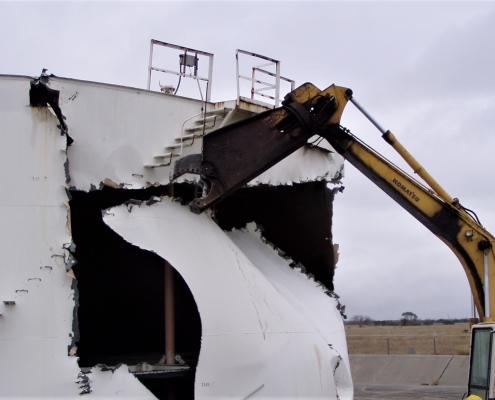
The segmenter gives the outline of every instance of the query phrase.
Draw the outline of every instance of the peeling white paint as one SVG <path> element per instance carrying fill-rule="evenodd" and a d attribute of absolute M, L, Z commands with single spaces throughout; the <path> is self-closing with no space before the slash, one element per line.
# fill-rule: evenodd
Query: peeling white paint
<path fill-rule="evenodd" d="M 232 397 L 243 398 L 260 386 L 264 385 L 256 395 L 262 398 L 281 396 L 285 398 L 332 397 L 338 390 L 340 399 L 352 399 L 352 388 L 343 323 L 335 299 L 325 294 L 319 285 L 291 267 L 271 248 L 264 243 L 254 229 L 224 233 L 207 214 L 194 215 L 186 208 L 166 198 L 161 203 L 136 208 L 130 213 L 122 206 L 112 209 L 112 215 L 105 216 L 105 222 L 127 241 L 144 249 L 155 252 L 168 261 L 181 275 L 188 285 L 196 301 L 202 321 L 202 345 L 196 374 L 195 395 L 197 399 Z M 334 379 L 334 370 L 341 356 L 338 379 Z"/>

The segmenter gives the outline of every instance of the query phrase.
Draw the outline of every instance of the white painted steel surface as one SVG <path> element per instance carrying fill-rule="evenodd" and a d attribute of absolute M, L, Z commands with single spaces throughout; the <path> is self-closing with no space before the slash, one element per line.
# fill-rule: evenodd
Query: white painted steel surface
<path fill-rule="evenodd" d="M 87 374 L 90 380 L 91 394 L 89 399 L 96 398 L 104 399 L 113 398 L 146 399 L 154 399 L 155 397 L 149 392 L 147 388 L 140 383 L 139 380 L 129 373 L 128 368 L 124 365 L 122 365 L 113 371 L 103 371 L 99 366 L 92 369 L 90 374 Z M 77 398 L 81 399 L 81 395 Z"/>
<path fill-rule="evenodd" d="M 70 165 L 71 185 L 81 190 L 90 190 L 92 184 L 98 189 L 106 177 L 126 188 L 143 188 L 148 183 L 168 184 L 168 168 L 145 169 L 143 165 L 154 162 L 154 155 L 163 153 L 167 144 L 173 143 L 176 137 L 180 137 L 183 122 L 201 111 L 201 101 L 137 89 L 75 81 L 57 78 L 51 80 L 51 87 L 60 91 L 60 105 L 69 127 L 69 133 L 75 142 L 69 149 L 68 154 Z M 201 143 L 199 139 L 195 145 L 184 149 L 184 154 L 199 153 Z M 69 99 L 77 93 L 76 98 Z"/>
<path fill-rule="evenodd" d="M 278 185 L 290 185 L 294 183 L 322 180 L 330 182 L 334 181 L 338 181 L 344 176 L 344 167 L 343 158 L 338 154 L 334 152 L 329 152 L 324 149 L 303 147 L 281 161 L 275 166 L 262 174 L 249 183 L 250 186 L 261 184 Z"/>
<path fill-rule="evenodd" d="M 64 188 L 65 137 L 60 135 L 57 118 L 48 110 L 29 107 L 29 79 L 5 78 L 0 79 L 0 121 L 2 140 L 0 163 L 2 174 L 2 189 L 0 193 L 0 223 L 1 229 L 0 252 L 0 301 L 15 301 L 15 305 L 6 306 L 0 320 L 0 395 L 6 397 L 22 396 L 34 398 L 60 395 L 76 397 L 78 392 L 75 382 L 79 371 L 76 358 L 67 356 L 71 338 L 74 303 L 71 277 L 67 277 L 64 259 L 68 254 L 63 248 L 65 243 L 70 243 L 70 235 L 66 232 L 67 208 L 63 201 L 67 199 Z"/>
<path fill-rule="evenodd" d="M 0 243 L 0 355 L 0 387 L 2 396 L 79 398 L 79 391 L 77 358 L 68 355 L 72 343 L 74 308 L 73 279 L 65 274 L 70 267 L 69 252 L 63 249 L 71 244 L 71 238 L 67 218 L 65 183 L 80 190 L 98 189 L 107 178 L 124 188 L 142 188 L 150 184 L 168 184 L 168 168 L 147 169 L 143 166 L 180 134 L 183 122 L 200 111 L 202 102 L 136 89 L 58 78 L 50 79 L 51 88 L 60 91 L 60 103 L 73 143 L 66 154 L 66 139 L 57 127 L 60 123 L 50 109 L 29 106 L 30 77 L 0 76 L 0 123 L 2 140 L 0 163 L 3 172 L 0 205 L 1 238 Z M 341 318 L 335 307 L 335 300 L 328 297 L 303 276 L 292 270 L 252 233 L 225 233 L 206 215 L 193 215 L 184 207 L 166 199 L 155 207 L 133 208 L 132 215 L 119 208 L 110 225 L 135 243 L 154 250 L 172 263 L 191 287 L 202 318 L 203 336 L 196 386 L 199 399 L 234 393 L 241 398 L 265 384 L 252 398 L 262 398 L 273 393 L 306 396 L 334 396 L 335 384 L 341 399 L 351 398 L 352 393 Z M 316 149 L 301 149 L 292 159 L 300 165 L 277 165 L 259 179 L 261 183 L 286 183 L 334 177 L 341 169 L 343 161 Z M 90 377 L 93 396 L 107 397 L 116 392 L 140 398 L 153 397 L 123 366 L 114 372 L 94 370 Z M 200 153 L 200 139 L 183 154 Z M 343 358 L 334 378 L 333 372 L 339 352 Z M 159 226 L 165 217 L 173 229 Z M 15 305 L 4 305 L 2 301 L 15 301 Z"/>
<path fill-rule="evenodd" d="M 156 253 L 168 261 L 181 275 L 189 286 L 197 304 L 202 324 L 202 345 L 196 374 L 195 395 L 196 399 L 217 398 L 243 398 L 263 384 L 255 398 L 335 398 L 336 394 L 343 400 L 352 398 L 352 384 L 343 324 L 335 299 L 326 295 L 322 289 L 305 275 L 292 269 L 274 250 L 262 241 L 251 225 L 249 229 L 224 233 L 207 214 L 193 215 L 187 208 L 165 197 L 162 202 L 149 206 L 134 207 L 130 213 L 125 206 L 115 207 L 103 220 L 127 241 L 139 247 Z"/>
<path fill-rule="evenodd" d="M 137 89 L 57 78 L 50 80 L 52 89 L 60 90 L 60 106 L 69 127 L 69 133 L 75 142 L 68 150 L 71 180 L 70 185 L 82 190 L 90 190 L 92 186 L 99 188 L 105 179 L 109 179 L 126 188 L 144 188 L 148 184 L 168 184 L 169 167 L 150 169 L 142 168 L 146 164 L 155 163 L 154 156 L 163 153 L 166 145 L 173 144 L 176 138 L 180 138 L 184 122 L 200 112 L 202 104 L 199 100 L 190 99 Z M 343 170 L 343 159 L 339 154 L 322 152 L 317 149 L 302 148 L 254 180 L 251 184 L 265 183 L 274 185 L 321 180 L 331 180 L 339 177 Z M 197 138 L 192 147 L 184 147 L 182 155 L 201 153 L 202 138 Z M 193 118 L 184 127 L 194 124 Z M 195 179 L 193 175 L 187 179 Z"/>

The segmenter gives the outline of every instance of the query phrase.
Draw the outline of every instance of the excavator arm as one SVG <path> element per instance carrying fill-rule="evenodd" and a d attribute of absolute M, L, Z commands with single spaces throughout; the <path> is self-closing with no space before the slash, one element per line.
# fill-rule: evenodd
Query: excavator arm
<path fill-rule="evenodd" d="M 280 108 L 268 111 L 210 133 L 203 138 L 203 154 L 185 156 L 176 162 L 171 172 L 171 181 L 184 173 L 200 173 L 203 186 L 203 197 L 194 200 L 189 206 L 193 212 L 200 213 L 223 199 L 307 143 L 311 137 L 318 135 L 326 139 L 334 149 L 447 245 L 459 259 L 466 273 L 481 321 L 492 321 L 490 310 L 495 307 L 495 273 L 495 259 L 492 246 L 495 239 L 456 199 L 450 197 L 404 148 L 390 131 L 383 130 L 362 108 L 353 98 L 351 90 L 333 85 L 322 91 L 307 82 L 287 95 Z M 348 101 L 352 101 L 382 132 L 384 139 L 393 146 L 429 186 L 424 185 L 406 173 L 340 126 L 340 118 Z"/>
<path fill-rule="evenodd" d="M 203 138 L 203 151 L 201 155 L 197 154 L 184 157 L 176 161 L 170 173 L 170 179 L 173 180 L 185 173 L 200 173 L 204 185 L 205 197 L 194 200 L 190 206 L 193 212 L 200 213 L 232 193 L 307 143 L 308 139 L 329 125 L 338 124 L 343 110 L 352 93 L 349 89 L 333 86 L 321 91 L 309 82 L 292 91 L 286 96 L 282 107 L 259 114 L 253 117 L 211 132 Z"/>
<path fill-rule="evenodd" d="M 495 240 L 493 236 L 482 227 L 454 198 L 451 204 L 443 199 L 434 191 L 421 183 L 399 168 L 340 126 L 332 126 L 322 135 L 342 156 L 447 245 L 454 253 L 462 264 L 468 279 L 479 315 L 482 321 L 491 321 L 489 310 L 495 308 L 495 296 L 490 296 L 489 287 L 495 288 L 495 277 L 491 271 L 495 271 L 495 259 L 491 243 Z"/>

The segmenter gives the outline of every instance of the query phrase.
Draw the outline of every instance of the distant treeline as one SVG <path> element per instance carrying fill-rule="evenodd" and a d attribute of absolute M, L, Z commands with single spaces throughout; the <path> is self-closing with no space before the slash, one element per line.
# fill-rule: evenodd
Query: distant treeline
<path fill-rule="evenodd" d="M 403 318 L 399 320 L 374 320 L 370 317 L 366 317 L 356 316 L 362 318 L 352 318 L 344 322 L 345 325 L 373 326 L 402 326 L 406 325 L 409 326 L 426 325 L 441 324 L 448 325 L 452 325 L 456 323 L 465 323 L 469 322 L 469 318 L 465 318 L 457 319 L 459 318 L 435 319 L 407 319 Z"/>
<path fill-rule="evenodd" d="M 432 325 L 436 323 L 441 324 L 447 325 L 451 325 L 457 323 L 465 323 L 469 322 L 469 318 L 464 318 L 460 319 L 427 319 L 421 320 L 419 319 L 415 321 L 409 321 L 405 324 L 403 319 L 399 320 L 377 320 L 373 321 L 373 325 L 380 326 L 391 326 L 396 325 L 394 326 L 405 325 Z"/>

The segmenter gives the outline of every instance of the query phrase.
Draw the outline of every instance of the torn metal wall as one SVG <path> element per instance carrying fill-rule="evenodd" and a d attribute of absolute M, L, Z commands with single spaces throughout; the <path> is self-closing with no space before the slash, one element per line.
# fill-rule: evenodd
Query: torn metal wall
<path fill-rule="evenodd" d="M 185 199 L 194 197 L 195 185 L 168 185 L 168 168 L 146 168 L 167 145 L 174 144 L 204 106 L 212 108 L 213 104 L 136 89 L 50 77 L 50 88 L 57 91 L 61 114 L 49 106 L 30 106 L 31 78 L 0 76 L 0 121 L 3 138 L 1 164 L 4 174 L 0 196 L 1 239 L 0 320 L 0 385 L 3 396 L 79 398 L 79 394 L 107 397 L 113 393 L 141 398 L 154 397 L 124 366 L 111 371 L 92 365 L 113 360 L 130 364 L 133 360 L 123 358 L 124 350 L 134 346 L 139 358 L 147 351 L 146 334 L 126 348 L 126 323 L 148 329 L 163 329 L 154 313 L 145 323 L 131 318 L 146 301 L 131 303 L 136 296 L 150 294 L 152 312 L 161 313 L 153 292 L 146 293 L 147 277 L 141 275 L 142 282 L 132 278 L 136 272 L 130 261 L 125 277 L 116 265 L 105 267 L 115 251 L 126 259 L 127 245 L 156 253 L 150 258 L 169 261 L 182 277 L 196 304 L 201 320 L 201 348 L 194 386 L 196 398 L 255 395 L 262 398 L 283 393 L 284 397 L 330 397 L 351 398 L 352 394 L 343 327 L 337 300 L 320 285 L 294 269 L 253 231 L 224 232 L 210 217 L 193 215 L 184 207 L 164 195 Z M 332 198 L 324 182 L 339 180 L 342 174 L 342 158 L 323 150 L 303 148 L 250 184 L 285 185 L 309 181 L 322 187 L 322 204 L 317 205 L 319 218 L 331 217 L 331 211 L 324 202 Z M 112 253 L 104 239 L 98 252 L 93 241 L 84 242 L 101 219 L 101 210 L 142 197 L 134 190 L 148 188 L 141 200 L 152 198 L 148 205 L 131 202 L 107 212 L 108 231 L 119 237 Z M 316 253 L 323 254 L 323 273 L 314 275 L 331 290 L 332 254 L 330 223 L 323 223 L 318 231 L 313 229 Z M 105 311 L 99 318 L 114 314 L 121 316 L 123 324 L 114 333 L 121 336 L 117 341 L 105 330 L 82 326 L 99 306 Z M 88 228 L 82 220 L 84 213 L 71 218 L 69 206 L 83 207 L 110 190 L 109 198 L 97 201 L 91 212 L 97 212 L 100 219 Z M 128 308 L 115 301 L 115 290 L 133 282 L 142 291 L 130 292 Z M 288 246 L 287 253 L 300 262 L 301 250 L 290 252 L 297 247 L 273 236 L 272 241 L 279 247 Z M 201 138 L 182 150 L 182 155 L 201 152 Z M 100 349 L 87 345 L 98 341 L 102 343 Z M 226 223 L 218 207 L 220 225 Z M 159 273 L 147 278 L 160 281 Z M 319 264 L 319 260 L 307 261 L 310 266 Z M 95 264 L 101 271 L 84 267 Z M 82 353 L 78 365 L 78 343 Z M 251 220 L 244 214 L 243 225 Z M 85 284 L 91 280 L 98 288 Z M 282 224 L 276 229 L 290 229 Z"/>
<path fill-rule="evenodd" d="M 168 184 L 168 174 L 165 168 L 151 169 L 143 168 L 148 164 L 153 162 L 154 156 L 165 153 L 165 145 L 175 143 L 175 137 L 180 137 L 183 123 L 190 117 L 200 112 L 203 105 L 200 101 L 129 88 L 54 78 L 50 81 L 51 87 L 60 91 L 60 105 L 70 126 L 70 133 L 75 142 L 68 151 L 71 181 L 69 186 L 82 190 L 97 188 L 107 179 L 120 187 L 128 189 L 137 189 L 146 187 L 150 184 Z M 192 150 L 185 147 L 184 154 Z"/>
<path fill-rule="evenodd" d="M 262 241 L 251 225 L 248 231 L 235 231 L 225 234 L 208 215 L 193 215 L 180 204 L 166 200 L 148 207 L 133 208 L 130 214 L 126 207 L 115 207 L 103 220 L 126 240 L 144 249 L 155 252 L 173 265 L 187 283 L 196 300 L 201 318 L 203 331 L 200 356 L 196 373 L 195 398 L 245 397 L 258 388 L 260 398 L 279 396 L 283 393 L 284 398 L 313 397 L 352 399 L 352 389 L 345 337 L 337 300 L 317 282 L 289 266 L 289 262 Z"/>
<path fill-rule="evenodd" d="M 79 297 L 78 318 L 79 332 L 78 347 L 79 367 L 90 368 L 100 364 L 114 366 L 124 363 L 130 367 L 144 364 L 157 365 L 165 353 L 164 348 L 166 341 L 164 317 L 167 313 L 165 306 L 166 284 L 164 273 L 164 260 L 155 253 L 143 250 L 126 241 L 103 223 L 102 211 L 113 205 L 122 204 L 130 211 L 140 206 L 147 207 L 162 200 L 158 196 L 166 194 L 169 188 L 162 186 L 138 190 L 123 190 L 106 187 L 102 190 L 89 192 L 71 191 L 72 200 L 70 201 L 73 239 L 76 244 L 74 255 L 78 262 L 72 269 L 77 277 Z M 178 273 L 173 275 L 175 308 L 175 351 L 190 368 L 173 377 L 175 394 L 185 400 L 194 398 L 194 375 L 201 344 L 201 322 L 195 301 L 188 286 Z M 139 374 L 140 380 L 158 396 L 168 391 L 164 388 L 172 379 L 158 378 L 154 375 Z M 180 194 L 180 185 L 176 185 L 176 193 Z M 112 210 L 106 210 L 103 215 L 107 215 Z"/>
<path fill-rule="evenodd" d="M 278 164 L 262 174 L 257 178 L 250 182 L 250 186 L 259 184 L 276 185 L 289 185 L 293 183 L 298 183 L 316 181 L 321 181 L 336 182 L 343 178 L 344 174 L 344 166 L 342 157 L 333 151 L 329 151 L 322 148 L 314 147 L 315 148 L 303 147 L 281 161 Z"/>
<path fill-rule="evenodd" d="M 64 164 L 66 160 L 66 138 L 57 127 L 59 123 L 57 117 L 46 108 L 34 108 L 29 106 L 30 79 L 1 77 L 0 82 L 0 99 L 2 143 L 1 169 L 3 173 L 0 195 L 0 219 L 1 231 L 0 250 L 1 258 L 0 301 L 4 308 L 0 321 L 0 384 L 2 396 L 51 397 L 60 394 L 77 397 L 78 389 L 74 382 L 79 372 L 76 358 L 67 356 L 70 350 L 74 304 L 72 285 L 73 279 L 67 276 L 68 246 L 71 240 L 66 228 L 68 209 L 64 203 L 67 199 L 63 185 L 65 181 Z"/>
<path fill-rule="evenodd" d="M 334 259 L 332 237 L 332 222 L 334 190 L 327 187 L 327 182 L 319 181 L 289 186 L 275 186 L 263 185 L 243 188 L 216 205 L 215 216 L 221 228 L 225 230 L 230 230 L 234 228 L 242 228 L 248 223 L 253 221 L 262 227 L 264 237 L 279 248 L 296 262 L 303 264 L 305 268 L 329 289 L 333 290 L 333 280 L 336 261 Z"/>

